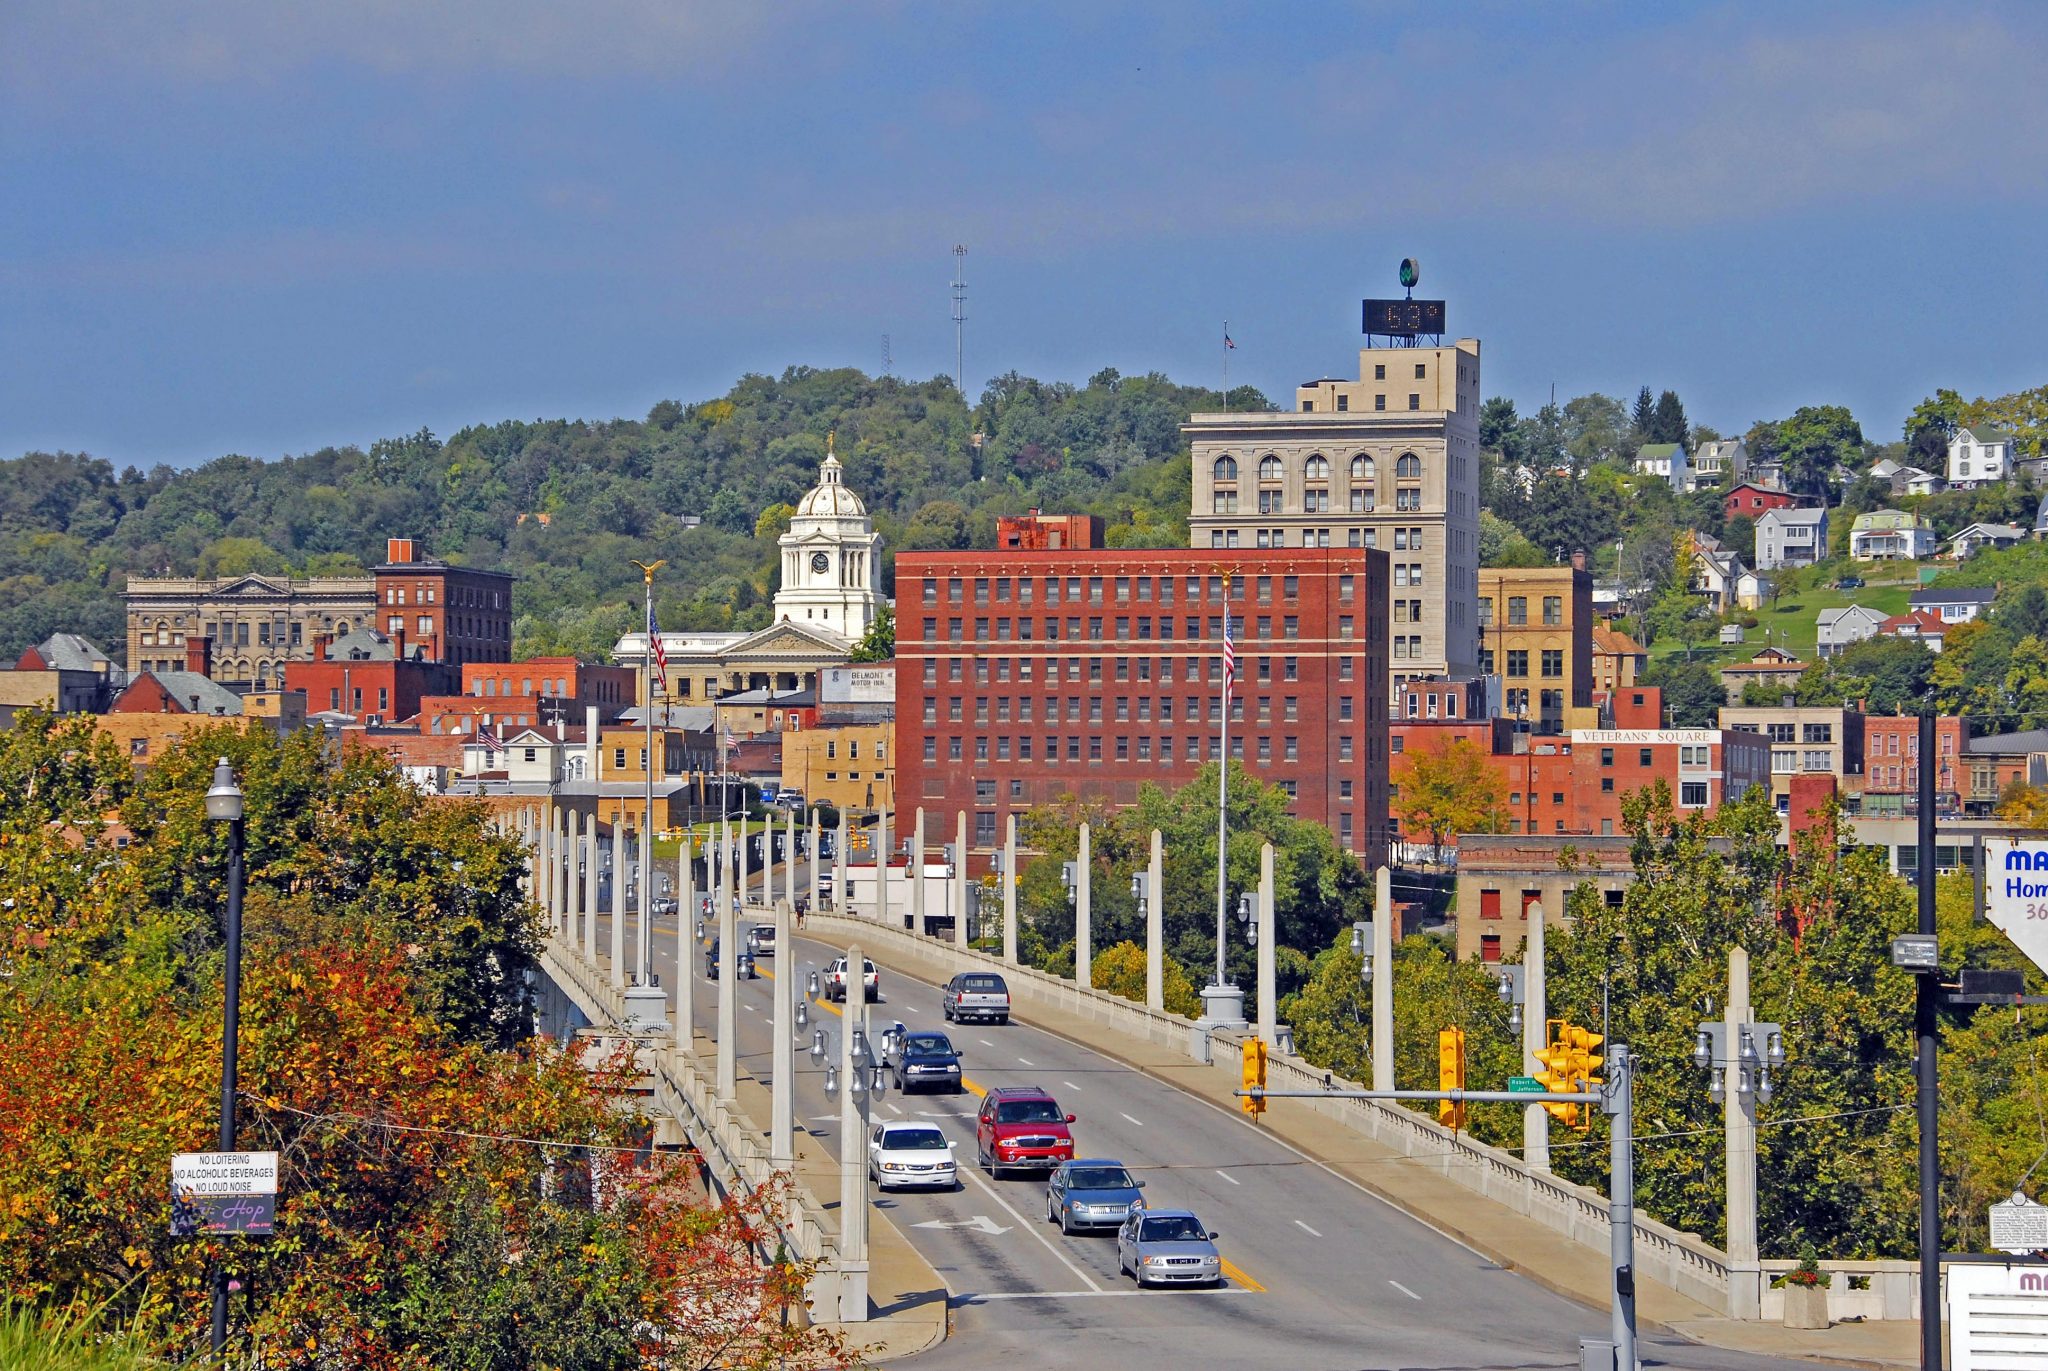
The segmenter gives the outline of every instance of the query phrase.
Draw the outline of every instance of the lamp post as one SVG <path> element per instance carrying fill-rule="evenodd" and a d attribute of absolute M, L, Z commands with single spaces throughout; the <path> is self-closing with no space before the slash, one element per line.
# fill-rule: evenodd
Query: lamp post
<path fill-rule="evenodd" d="M 242 911 L 244 887 L 244 797 L 226 757 L 219 758 L 211 787 L 204 797 L 208 820 L 228 824 L 228 884 L 223 1045 L 219 1144 L 221 1152 L 236 1152 L 236 1112 Z M 227 1333 L 228 1281 L 224 1263 L 216 1265 L 213 1277 L 211 1332 L 211 1349 L 216 1362 L 224 1355 Z"/>

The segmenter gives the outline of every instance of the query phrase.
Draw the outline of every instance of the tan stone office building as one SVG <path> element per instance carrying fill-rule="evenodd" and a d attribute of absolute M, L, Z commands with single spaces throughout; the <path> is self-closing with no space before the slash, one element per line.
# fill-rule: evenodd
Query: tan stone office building
<path fill-rule="evenodd" d="M 1558 565 L 1530 568 L 1487 568 L 1478 572 L 1479 670 L 1501 676 L 1504 715 L 1527 720 L 1535 732 L 1554 735 L 1569 728 L 1568 709 L 1590 706 L 1594 687 L 1592 577 L 1583 566 Z"/>
<path fill-rule="evenodd" d="M 1390 686 L 1421 677 L 1470 674 L 1478 668 L 1478 417 L 1481 400 L 1479 341 L 1465 338 L 1452 345 L 1361 349 L 1359 380 L 1321 379 L 1298 387 L 1293 411 L 1194 414 L 1183 428 L 1194 450 L 1191 544 L 1198 549 L 1297 547 L 1371 547 L 1388 552 L 1390 565 Z"/>
<path fill-rule="evenodd" d="M 215 578 L 130 577 L 124 592 L 127 611 L 127 662 L 130 671 L 187 669 L 187 637 L 211 639 L 211 677 L 226 684 L 281 683 L 286 662 L 311 660 L 314 636 L 340 637 L 357 628 L 374 627 L 378 603 L 378 581 L 373 574 L 295 579 L 288 576 L 255 573 Z"/>

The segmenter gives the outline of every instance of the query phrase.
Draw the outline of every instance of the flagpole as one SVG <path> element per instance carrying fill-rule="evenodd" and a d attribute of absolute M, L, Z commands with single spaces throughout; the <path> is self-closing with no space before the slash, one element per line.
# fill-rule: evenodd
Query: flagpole
<path fill-rule="evenodd" d="M 641 867 L 639 881 L 639 934 L 636 956 L 641 986 L 652 985 L 650 912 L 653 859 L 653 812 L 655 785 L 654 716 L 654 686 L 657 649 L 656 628 L 652 598 L 652 582 L 655 571 L 665 566 L 665 559 L 649 564 L 633 561 L 643 572 L 645 595 L 645 620 L 647 641 L 643 664 L 644 682 L 643 700 L 646 725 L 646 747 L 644 765 L 646 776 L 645 807 L 641 828 Z"/>
<path fill-rule="evenodd" d="M 1222 354 L 1223 398 L 1223 410 L 1226 414 L 1229 410 L 1228 355 L 1230 348 L 1230 341 L 1227 321 L 1224 321 L 1224 345 Z"/>
<path fill-rule="evenodd" d="M 1218 828 L 1216 967 L 1214 985 L 1219 989 L 1228 984 L 1226 966 L 1227 940 L 1227 875 L 1228 727 L 1229 709 L 1234 673 L 1234 647 L 1231 640 L 1229 595 L 1232 573 L 1225 573 L 1223 631 L 1224 642 L 1221 705 L 1219 724 L 1219 805 Z"/>

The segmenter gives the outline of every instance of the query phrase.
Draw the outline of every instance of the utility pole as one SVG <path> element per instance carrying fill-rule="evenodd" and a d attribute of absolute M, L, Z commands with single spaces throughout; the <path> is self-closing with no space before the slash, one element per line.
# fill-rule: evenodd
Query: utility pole
<path fill-rule="evenodd" d="M 1937 1045 L 1940 976 L 1931 973 L 1916 976 L 1916 1078 L 1920 1198 L 1918 1244 L 1922 1371 L 1942 1371 L 1941 1308 Z M 1935 883 L 1937 726 L 1931 707 L 1924 704 L 1918 722 L 1917 847 L 1918 934 L 1929 940 L 1936 935 Z"/>

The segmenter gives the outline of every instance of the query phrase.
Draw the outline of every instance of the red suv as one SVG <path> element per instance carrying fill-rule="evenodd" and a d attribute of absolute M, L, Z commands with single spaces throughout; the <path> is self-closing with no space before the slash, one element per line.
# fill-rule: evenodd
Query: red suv
<path fill-rule="evenodd" d="M 1075 1156 L 1074 1141 L 1068 1126 L 1076 1116 L 1062 1112 L 1052 1095 L 1037 1086 L 1006 1086 L 990 1088 L 982 1100 L 977 1121 L 977 1162 L 994 1177 L 1012 1169 L 1048 1172 Z"/>

